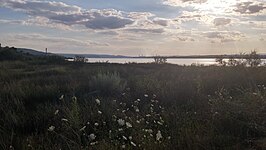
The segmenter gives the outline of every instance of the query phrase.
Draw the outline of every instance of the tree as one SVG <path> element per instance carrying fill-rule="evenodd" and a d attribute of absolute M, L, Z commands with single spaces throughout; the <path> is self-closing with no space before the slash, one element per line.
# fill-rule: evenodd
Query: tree
<path fill-rule="evenodd" d="M 260 65 L 261 65 L 262 61 L 260 57 L 255 50 L 250 53 L 251 54 L 246 55 L 246 60 L 248 65 L 252 67 L 256 67 Z"/>
<path fill-rule="evenodd" d="M 226 61 L 223 61 L 225 60 L 221 57 L 218 58 L 217 57 L 215 61 L 219 64 L 217 65 L 226 66 Z"/>
<path fill-rule="evenodd" d="M 84 56 L 80 56 L 76 55 L 74 58 L 74 62 L 87 62 L 87 60 Z"/>
<path fill-rule="evenodd" d="M 158 57 L 154 57 L 154 60 L 156 64 L 165 64 L 167 62 L 167 58 L 163 57 L 156 56 Z"/>

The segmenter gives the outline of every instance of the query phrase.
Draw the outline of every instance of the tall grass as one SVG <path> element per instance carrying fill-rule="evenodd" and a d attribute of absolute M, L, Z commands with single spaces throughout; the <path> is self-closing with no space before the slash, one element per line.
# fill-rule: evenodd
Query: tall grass
<path fill-rule="evenodd" d="M 153 64 L 78 64 L 70 62 L 63 62 L 57 63 L 53 62 L 45 63 L 46 59 L 40 61 L 31 59 L 20 61 L 0 61 L 0 149 L 127 149 L 245 149 L 249 148 L 262 149 L 265 141 L 266 131 L 265 117 L 266 113 L 266 77 L 266 70 L 263 66 L 252 68 L 241 66 L 228 67 L 224 66 L 192 66 L 188 67 L 166 64 L 159 65 Z"/>

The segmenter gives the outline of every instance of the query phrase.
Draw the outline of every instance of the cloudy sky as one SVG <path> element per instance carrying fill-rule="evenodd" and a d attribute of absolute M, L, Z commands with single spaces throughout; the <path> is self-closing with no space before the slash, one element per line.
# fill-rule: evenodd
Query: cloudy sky
<path fill-rule="evenodd" d="M 25 47 L 39 50 L 43 50 L 47 47 L 50 52 L 61 53 L 84 53 L 105 54 L 138 55 L 180 55 L 203 54 L 228 54 L 244 52 L 248 52 L 255 49 L 261 53 L 266 53 L 266 0 L 52 0 L 0 0 L 0 42 L 4 45 L 19 47 Z"/>

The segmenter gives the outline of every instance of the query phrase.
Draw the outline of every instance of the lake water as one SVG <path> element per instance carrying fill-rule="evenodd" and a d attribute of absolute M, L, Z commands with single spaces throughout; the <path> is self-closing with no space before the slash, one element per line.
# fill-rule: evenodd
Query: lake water
<path fill-rule="evenodd" d="M 104 63 L 108 62 L 109 63 L 117 63 L 121 64 L 130 63 L 150 63 L 154 62 L 154 59 L 152 58 L 87 58 L 87 62 L 90 63 Z M 210 65 L 214 65 L 218 63 L 212 58 L 203 59 L 203 58 L 183 58 L 168 58 L 167 61 L 167 63 L 181 65 L 192 65 L 190 64 L 203 65 L 207 66 Z M 262 59 L 263 64 L 266 64 L 266 59 Z M 68 61 L 73 61 L 73 59 L 68 59 Z M 225 59 L 223 60 L 228 61 L 228 59 Z"/>
<path fill-rule="evenodd" d="M 91 63 L 100 62 L 117 63 L 123 64 L 126 63 L 149 63 L 154 62 L 154 59 L 152 58 L 88 58 L 88 62 Z M 218 64 L 215 61 L 215 59 L 184 59 L 174 58 L 170 59 L 171 58 L 167 59 L 167 63 L 173 64 L 184 65 L 198 64 L 209 65 Z"/>

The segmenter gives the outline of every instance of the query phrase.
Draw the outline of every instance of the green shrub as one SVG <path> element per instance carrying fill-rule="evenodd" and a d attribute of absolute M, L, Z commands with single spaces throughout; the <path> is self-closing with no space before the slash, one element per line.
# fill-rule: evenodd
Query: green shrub
<path fill-rule="evenodd" d="M 105 95 L 111 95 L 120 93 L 125 89 L 126 83 L 126 82 L 121 79 L 119 74 L 116 72 L 112 73 L 108 72 L 104 73 L 100 72 L 95 76 L 93 76 L 91 80 L 89 85 L 91 89 L 96 91 L 100 94 Z"/>

